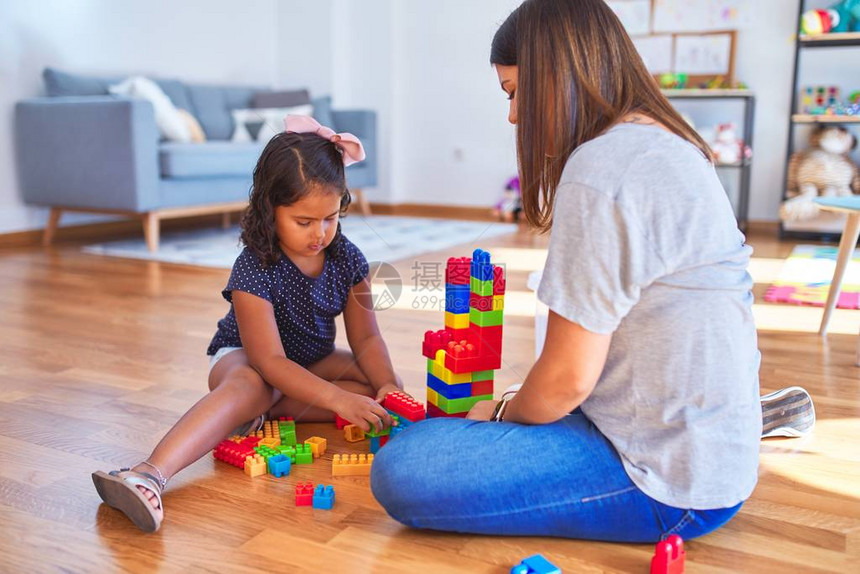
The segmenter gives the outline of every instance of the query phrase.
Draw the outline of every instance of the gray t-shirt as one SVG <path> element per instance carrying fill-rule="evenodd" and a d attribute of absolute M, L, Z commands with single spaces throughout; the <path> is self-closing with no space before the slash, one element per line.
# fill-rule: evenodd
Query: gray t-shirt
<path fill-rule="evenodd" d="M 649 496 L 665 504 L 682 508 L 709 509 L 731 507 L 748 498 L 756 484 L 761 428 L 758 375 L 760 357 L 752 311 L 752 279 L 746 270 L 752 249 L 745 245 L 726 195 L 713 168 L 697 148 L 674 134 L 653 126 L 621 124 L 581 146 L 569 157 L 557 193 L 547 262 L 537 297 L 556 313 L 594 333 L 613 334 L 607 362 L 594 391 L 581 406 L 584 413 L 615 446 L 632 481 Z"/>

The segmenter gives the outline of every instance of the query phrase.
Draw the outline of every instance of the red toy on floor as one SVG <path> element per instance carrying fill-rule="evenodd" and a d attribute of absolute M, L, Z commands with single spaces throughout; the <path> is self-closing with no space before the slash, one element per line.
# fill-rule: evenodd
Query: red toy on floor
<path fill-rule="evenodd" d="M 652 558 L 650 572 L 650 574 L 684 574 L 685 552 L 683 545 L 683 541 L 680 536 L 673 534 L 668 537 L 668 539 L 657 543 L 655 547 L 655 554 Z"/>

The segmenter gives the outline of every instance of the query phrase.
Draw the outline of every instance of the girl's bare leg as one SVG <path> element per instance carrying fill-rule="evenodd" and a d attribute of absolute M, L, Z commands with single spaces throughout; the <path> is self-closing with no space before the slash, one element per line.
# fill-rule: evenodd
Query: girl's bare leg
<path fill-rule="evenodd" d="M 167 479 L 197 460 L 213 448 L 231 431 L 241 424 L 268 412 L 271 417 L 291 416 L 298 421 L 333 421 L 333 413 L 323 408 L 305 404 L 283 396 L 281 392 L 266 383 L 249 364 L 244 349 L 226 354 L 210 372 L 209 381 L 210 392 L 194 405 L 168 432 L 157 445 L 147 461 L 158 468 Z M 309 371 L 350 392 L 373 396 L 373 390 L 350 351 L 337 350 L 330 355 L 308 367 Z M 148 497 L 153 507 L 159 508 L 154 493 L 139 485 L 140 490 Z M 146 464 L 138 464 L 132 471 L 153 473 L 153 469 Z"/>
<path fill-rule="evenodd" d="M 248 365 L 246 354 L 242 349 L 226 354 L 210 372 L 209 383 L 210 392 L 194 405 L 168 432 L 157 445 L 147 461 L 159 469 L 167 479 L 197 460 L 213 448 L 236 427 L 264 413 L 281 399 L 281 393 L 266 383 L 255 370 Z M 154 493 L 142 487 L 137 486 L 149 499 L 154 508 L 159 507 Z M 156 474 L 148 464 L 137 464 L 132 471 Z"/>
<path fill-rule="evenodd" d="M 332 383 L 345 390 L 355 393 L 373 397 L 375 393 L 367 378 L 358 365 L 352 352 L 337 348 L 334 352 L 317 362 L 308 366 L 308 370 L 319 377 Z M 285 417 L 293 417 L 296 421 L 309 422 L 326 422 L 334 420 L 334 414 L 330 411 L 314 405 L 309 405 L 288 397 L 282 396 L 278 402 L 271 408 L 269 414 L 272 418 Z"/>

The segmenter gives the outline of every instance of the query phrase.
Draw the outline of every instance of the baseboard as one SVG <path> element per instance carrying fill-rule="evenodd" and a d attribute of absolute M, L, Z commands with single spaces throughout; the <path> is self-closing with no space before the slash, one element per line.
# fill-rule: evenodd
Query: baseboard
<path fill-rule="evenodd" d="M 746 231 L 747 235 L 770 235 L 778 238 L 780 225 L 778 221 L 772 221 L 752 220 L 747 222 Z"/>
<path fill-rule="evenodd" d="M 495 221 L 499 220 L 492 213 L 490 207 L 470 206 L 458 206 L 431 204 L 405 203 L 393 204 L 370 203 L 371 210 L 374 215 L 392 215 L 441 218 L 450 219 L 484 221 Z"/>
<path fill-rule="evenodd" d="M 94 243 L 98 241 L 138 236 L 143 238 L 143 227 L 139 218 L 125 220 L 73 225 L 58 228 L 54 237 L 53 244 L 74 243 Z M 160 225 L 162 231 L 176 231 L 204 227 L 216 226 L 221 224 L 222 218 L 220 214 L 211 214 L 161 220 Z M 37 229 L 18 232 L 0 234 L 0 249 L 41 246 L 43 229 Z M 234 215 L 234 221 L 238 221 L 238 216 Z"/>

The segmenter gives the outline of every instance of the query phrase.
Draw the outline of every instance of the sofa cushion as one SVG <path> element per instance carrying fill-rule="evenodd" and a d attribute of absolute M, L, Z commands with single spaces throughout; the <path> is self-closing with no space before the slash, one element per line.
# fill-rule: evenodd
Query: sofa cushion
<path fill-rule="evenodd" d="M 184 178 L 238 176 L 251 176 L 265 143 L 260 142 L 238 143 L 219 141 L 209 141 L 201 144 L 165 142 L 160 145 L 160 169 L 162 178 Z"/>
<path fill-rule="evenodd" d="M 48 67 L 43 72 L 46 94 L 51 97 L 109 95 L 108 87 L 123 81 L 130 76 L 90 76 L 68 73 Z M 186 91 L 185 84 L 178 80 L 151 78 L 170 99 L 173 104 L 178 108 L 187 110 L 194 115 L 196 113 Z"/>
<path fill-rule="evenodd" d="M 232 134 L 234 126 L 230 110 L 241 108 L 250 108 L 253 97 L 256 92 L 264 91 L 258 88 L 200 85 L 188 85 L 187 88 L 195 113 L 209 140 L 229 140 Z"/>
<path fill-rule="evenodd" d="M 312 102 L 313 108 L 313 116 L 319 123 L 336 131 L 337 132 L 341 131 L 334 124 L 331 103 L 331 96 L 316 97 Z"/>
<path fill-rule="evenodd" d="M 308 90 L 294 90 L 292 91 L 266 91 L 258 92 L 254 95 L 252 103 L 252 108 L 286 108 L 309 104 L 311 103 L 310 96 Z"/>

